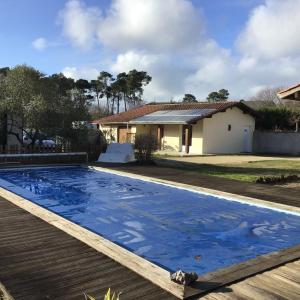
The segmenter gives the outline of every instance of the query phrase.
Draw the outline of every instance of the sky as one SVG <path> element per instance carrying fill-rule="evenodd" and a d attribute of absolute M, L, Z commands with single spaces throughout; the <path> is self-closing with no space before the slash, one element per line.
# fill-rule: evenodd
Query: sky
<path fill-rule="evenodd" d="M 192 93 L 200 100 L 205 99 L 210 92 L 225 88 L 229 90 L 231 99 L 248 99 L 264 88 L 283 87 L 300 82 L 300 0 L 42 0 L 0 0 L 0 67 L 13 67 L 19 64 L 26 64 L 34 67 L 46 74 L 62 72 L 67 76 L 75 78 L 95 79 L 102 70 L 115 74 L 133 69 L 146 71 L 153 77 L 152 81 L 145 89 L 145 101 L 159 101 L 180 100 L 185 93 Z"/>

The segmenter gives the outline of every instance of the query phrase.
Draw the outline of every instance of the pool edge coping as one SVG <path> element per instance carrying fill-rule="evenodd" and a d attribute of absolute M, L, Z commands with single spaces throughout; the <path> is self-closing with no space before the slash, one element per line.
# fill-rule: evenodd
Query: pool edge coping
<path fill-rule="evenodd" d="M 206 294 L 222 286 L 245 279 L 246 278 L 300 258 L 300 245 L 259 256 L 256 258 L 205 274 L 199 277 L 198 281 L 194 287 L 186 287 L 175 283 L 170 280 L 170 273 L 166 270 L 122 247 L 89 230 L 82 227 L 16 194 L 0 187 L 0 196 L 24 210 L 61 230 L 114 260 L 179 298 L 182 299 Z M 163 184 L 169 185 L 194 191 L 203 192 L 218 196 L 233 197 L 237 197 L 245 199 L 247 203 L 256 205 L 263 204 L 272 209 L 267 201 L 238 195 L 176 182 L 144 176 L 122 171 L 118 171 L 92 166 L 87 166 L 93 169 L 110 173 Z M 275 261 L 267 267 L 261 267 L 249 271 L 249 269 L 254 262 L 270 260 L 271 258 Z M 217 282 L 215 286 L 210 286 L 201 289 L 201 285 L 210 284 L 215 278 L 222 278 L 227 273 L 229 276 L 221 282 Z M 278 209 L 287 211 L 287 207 L 289 208 L 288 212 L 292 209 L 298 208 L 276 203 L 270 203 L 275 205 Z M 235 273 L 242 270 L 242 274 L 238 276 L 230 276 L 231 273 Z M 291 253 L 288 257 L 281 257 L 286 254 L 292 251 L 296 249 L 295 253 Z M 248 202 L 253 200 L 258 201 L 258 203 Z M 280 256 L 281 260 L 276 259 Z"/>
<path fill-rule="evenodd" d="M 196 288 L 192 287 L 185 287 L 184 297 L 188 298 L 190 297 L 204 295 L 222 286 L 239 281 L 282 265 L 295 260 L 300 259 L 300 243 L 298 245 L 274 252 L 271 252 L 246 261 L 229 266 L 200 276 L 195 284 Z M 123 171 L 86 164 L 88 168 L 114 174 L 151 182 L 195 192 L 204 193 L 229 200 L 274 210 L 297 215 L 300 217 L 300 208 L 288 205 L 255 198 L 212 189 L 158 178 Z M 215 286 L 211 286 L 204 289 L 198 287 L 200 282 L 208 283 L 219 277 L 223 278 L 222 282 L 217 283 Z M 230 273 L 240 272 L 242 270 L 244 271 L 238 276 L 230 276 Z M 224 274 L 228 273 L 227 278 L 223 279 Z M 255 268 L 251 270 L 251 266 L 256 264 Z M 264 263 L 264 266 L 259 266 L 260 263 Z M 290 255 L 287 257 L 281 257 L 283 255 Z M 269 264 L 272 258 L 273 263 Z M 294 251 L 295 253 L 288 254 Z"/>
<path fill-rule="evenodd" d="M 128 177 L 145 181 L 152 182 L 169 186 L 194 192 L 209 194 L 213 196 L 225 198 L 227 200 L 257 206 L 284 212 L 287 213 L 300 215 L 300 207 L 297 207 L 279 203 L 246 196 L 241 195 L 208 188 L 187 184 L 174 181 L 168 180 L 132 173 L 126 171 L 122 171 L 90 165 L 81 165 L 89 168 L 105 172 Z"/>

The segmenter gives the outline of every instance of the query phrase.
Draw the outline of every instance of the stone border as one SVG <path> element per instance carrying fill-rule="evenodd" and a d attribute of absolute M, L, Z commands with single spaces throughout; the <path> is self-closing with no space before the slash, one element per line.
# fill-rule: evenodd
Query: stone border
<path fill-rule="evenodd" d="M 212 272 L 206 274 L 200 277 L 193 287 L 184 287 L 175 283 L 170 280 L 170 273 L 164 269 L 156 265 L 116 244 L 40 206 L 32 202 L 5 189 L 0 187 L 0 196 L 23 209 L 65 232 L 130 269 L 179 298 L 183 299 L 194 296 L 204 294 L 219 287 L 245 278 L 266 270 L 299 258 L 300 258 L 300 245 L 291 248 L 261 256 L 254 259 Z M 123 176 L 170 186 L 195 192 L 203 193 L 231 200 L 285 212 L 300 215 L 300 209 L 293 207 L 252 198 L 184 184 L 139 175 L 135 175 L 127 172 L 109 170 L 99 167 L 88 167 L 92 169 Z M 233 199 L 238 197 L 241 201 Z"/>

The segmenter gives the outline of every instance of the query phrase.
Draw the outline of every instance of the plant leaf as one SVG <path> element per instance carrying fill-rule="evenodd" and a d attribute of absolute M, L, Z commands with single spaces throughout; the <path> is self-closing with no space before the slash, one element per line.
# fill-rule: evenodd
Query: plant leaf
<path fill-rule="evenodd" d="M 111 300 L 110 293 L 111 295 L 110 291 L 111 292 L 110 288 L 109 288 L 104 298 L 104 300 Z"/>
<path fill-rule="evenodd" d="M 95 298 L 89 295 L 84 293 L 85 299 L 86 300 L 97 300 Z"/>

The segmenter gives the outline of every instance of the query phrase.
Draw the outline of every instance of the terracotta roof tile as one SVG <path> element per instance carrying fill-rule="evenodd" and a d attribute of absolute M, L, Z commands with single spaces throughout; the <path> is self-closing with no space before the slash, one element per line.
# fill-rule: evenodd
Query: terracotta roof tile
<path fill-rule="evenodd" d="M 237 106 L 245 111 L 249 111 L 254 114 L 252 110 L 241 102 L 233 102 L 227 101 L 229 102 L 224 102 L 210 103 L 206 102 L 190 103 L 182 103 L 148 104 L 128 110 L 119 114 L 108 116 L 92 122 L 94 124 L 98 124 L 125 123 L 148 114 L 161 110 L 177 110 L 200 109 L 214 109 L 216 110 L 213 114 L 215 113 L 231 107 Z"/>
<path fill-rule="evenodd" d="M 111 115 L 92 122 L 95 123 L 100 124 L 115 123 L 125 123 L 130 121 L 131 120 L 156 111 L 159 110 L 163 109 L 163 105 L 144 105 L 139 107 L 133 108 L 125 112 L 120 113 L 115 115 Z"/>

